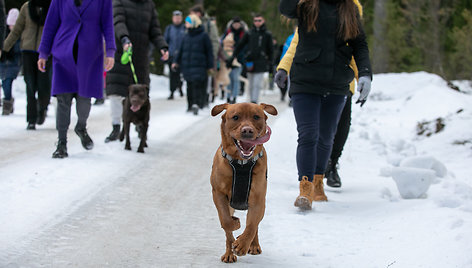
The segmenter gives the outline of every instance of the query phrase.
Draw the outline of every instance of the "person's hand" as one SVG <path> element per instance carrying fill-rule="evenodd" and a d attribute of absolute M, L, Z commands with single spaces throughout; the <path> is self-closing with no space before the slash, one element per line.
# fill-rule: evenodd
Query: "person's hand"
<path fill-rule="evenodd" d="M 281 69 L 279 69 L 276 74 L 274 78 L 274 82 L 276 83 L 279 88 L 284 88 L 286 87 L 287 77 L 287 72 L 285 70 Z"/>
<path fill-rule="evenodd" d="M 133 46 L 132 45 L 129 41 L 127 44 L 126 42 L 123 46 L 123 51 L 128 51 L 129 48 Z"/>
<path fill-rule="evenodd" d="M 360 95 L 355 104 L 360 103 L 361 108 L 362 107 L 366 101 L 371 89 L 371 78 L 367 76 L 363 76 L 359 78 L 358 84 L 358 88 L 357 88 L 360 94 Z"/>
<path fill-rule="evenodd" d="M 162 56 L 161 59 L 163 61 L 167 61 L 169 58 L 169 53 L 167 49 L 161 49 L 160 51 Z"/>
<path fill-rule="evenodd" d="M 207 72 L 209 76 L 213 76 L 215 73 L 215 69 L 213 68 L 211 68 L 207 70 Z"/>
<path fill-rule="evenodd" d="M 38 70 L 42 72 L 46 72 L 46 59 L 40 58 L 37 62 Z"/>
<path fill-rule="evenodd" d="M 171 68 L 173 71 L 176 71 L 179 65 L 176 63 L 172 63 Z"/>
<path fill-rule="evenodd" d="M 225 61 L 226 65 L 227 68 L 230 69 L 232 68 L 233 64 L 232 64 L 234 60 L 234 59 L 235 58 L 231 57 L 229 58 Z"/>
<path fill-rule="evenodd" d="M 107 72 L 113 68 L 115 60 L 114 57 L 106 57 L 105 60 L 105 71 Z"/>

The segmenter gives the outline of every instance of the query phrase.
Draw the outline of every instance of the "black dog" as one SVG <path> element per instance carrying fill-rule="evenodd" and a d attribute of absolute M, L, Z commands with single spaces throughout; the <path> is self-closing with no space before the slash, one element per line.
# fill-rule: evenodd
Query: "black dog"
<path fill-rule="evenodd" d="M 150 107 L 151 107 L 148 94 L 149 88 L 147 85 L 139 84 L 136 84 L 129 86 L 129 93 L 123 102 L 123 128 L 120 134 L 120 141 L 123 141 L 126 134 L 126 139 L 125 150 L 131 150 L 129 133 L 131 123 L 135 124 L 139 134 L 140 142 L 137 152 L 144 153 L 144 147 L 147 147 L 147 132 L 149 124 L 150 114 Z"/>

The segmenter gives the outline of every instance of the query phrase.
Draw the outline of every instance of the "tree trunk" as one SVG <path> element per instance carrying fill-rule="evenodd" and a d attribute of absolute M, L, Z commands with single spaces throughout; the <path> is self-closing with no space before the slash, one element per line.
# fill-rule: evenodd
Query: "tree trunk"
<path fill-rule="evenodd" d="M 373 28 L 374 32 L 373 53 L 373 71 L 376 73 L 383 73 L 388 72 L 388 62 L 389 54 L 387 40 L 387 4 L 388 0 L 375 0 L 374 13 L 374 19 Z"/>

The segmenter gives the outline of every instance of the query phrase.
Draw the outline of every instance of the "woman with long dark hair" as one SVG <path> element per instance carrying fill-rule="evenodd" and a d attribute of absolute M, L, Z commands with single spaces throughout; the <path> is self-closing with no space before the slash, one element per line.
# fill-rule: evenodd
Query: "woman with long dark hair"
<path fill-rule="evenodd" d="M 358 9 L 352 0 L 281 0 L 279 8 L 282 14 L 293 19 L 298 19 L 298 26 L 299 41 L 293 62 L 290 75 L 291 82 L 290 91 L 298 132 L 297 163 L 300 186 L 300 193 L 294 204 L 301 209 L 311 209 L 312 201 L 327 201 L 323 186 L 323 177 L 332 148 L 338 122 L 349 92 L 349 85 L 355 75 L 349 65 L 353 55 L 359 70 L 359 82 L 358 89 L 360 96 L 358 100 L 361 104 L 365 102 L 370 91 L 372 76 L 368 47 Z"/>

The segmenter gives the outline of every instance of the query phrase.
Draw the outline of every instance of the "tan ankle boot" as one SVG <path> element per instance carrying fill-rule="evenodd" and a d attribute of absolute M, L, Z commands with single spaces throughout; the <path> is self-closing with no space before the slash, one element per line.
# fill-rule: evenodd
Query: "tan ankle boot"
<path fill-rule="evenodd" d="M 324 192 L 324 188 L 323 181 L 324 175 L 322 174 L 320 175 L 314 175 L 313 183 L 314 187 L 313 198 L 314 201 L 328 201 L 327 197 Z"/>
<path fill-rule="evenodd" d="M 313 194 L 314 189 L 313 188 L 313 183 L 308 180 L 308 177 L 304 176 L 303 176 L 301 181 L 300 182 L 300 194 L 297 198 L 294 204 L 297 208 L 298 207 L 303 210 L 311 210 L 312 208 Z"/>

